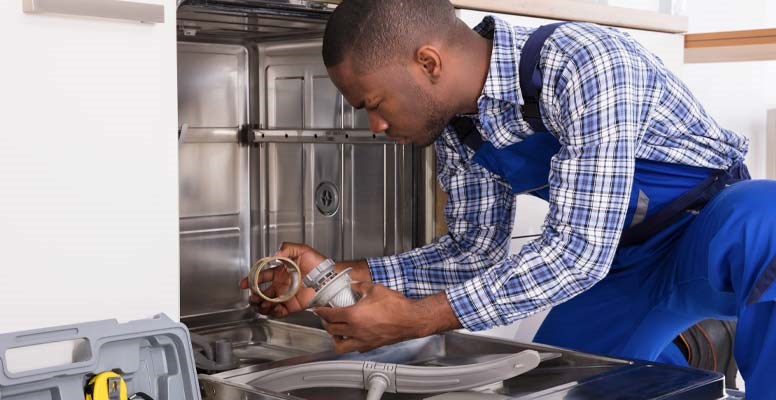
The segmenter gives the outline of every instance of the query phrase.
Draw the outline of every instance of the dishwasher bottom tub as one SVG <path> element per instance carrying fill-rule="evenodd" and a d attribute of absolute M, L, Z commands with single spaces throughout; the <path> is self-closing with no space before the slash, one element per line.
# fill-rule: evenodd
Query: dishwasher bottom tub
<path fill-rule="evenodd" d="M 454 332 L 403 342 L 366 353 L 335 354 L 327 333 L 323 330 L 317 317 L 310 313 L 302 313 L 283 320 L 249 318 L 234 322 L 200 326 L 191 331 L 211 340 L 228 339 L 233 343 L 235 356 L 240 358 L 240 365 L 232 370 L 199 375 L 203 398 L 211 400 L 260 399 L 360 400 L 367 398 L 367 391 L 362 389 L 322 386 L 288 391 L 271 390 L 262 385 L 262 378 L 269 371 L 323 361 L 365 361 L 425 367 L 465 366 L 489 360 L 499 355 L 519 353 L 525 350 L 534 350 L 542 355 L 542 361 L 536 368 L 515 377 L 464 392 L 402 393 L 384 393 L 383 400 L 455 399 L 725 399 L 724 376 L 719 373 L 642 361 L 611 358 L 542 345 L 521 343 Z"/>

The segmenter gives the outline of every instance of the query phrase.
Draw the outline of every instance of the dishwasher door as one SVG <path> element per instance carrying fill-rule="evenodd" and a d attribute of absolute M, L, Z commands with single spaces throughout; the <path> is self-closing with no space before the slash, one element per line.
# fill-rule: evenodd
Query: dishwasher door
<path fill-rule="evenodd" d="M 724 399 L 724 377 L 720 373 L 633 360 L 616 359 L 536 344 L 529 344 L 453 332 L 390 345 L 365 353 L 334 354 L 331 340 L 314 314 L 305 312 L 280 320 L 258 319 L 194 329 L 196 333 L 212 340 L 229 339 L 235 344 L 235 354 L 243 356 L 244 363 L 235 369 L 210 375 L 199 375 L 205 400 L 258 399 L 361 400 L 367 398 L 366 390 L 350 387 L 329 387 L 334 385 L 323 383 L 315 387 L 292 390 L 271 390 L 265 385 L 268 374 L 291 367 L 326 361 L 339 361 L 395 364 L 419 367 L 464 367 L 529 350 L 537 351 L 543 360 L 536 368 L 512 378 L 462 392 L 386 393 L 381 398 L 386 400 L 455 399 L 596 399 Z M 341 376 L 334 365 L 331 370 L 332 376 Z"/>

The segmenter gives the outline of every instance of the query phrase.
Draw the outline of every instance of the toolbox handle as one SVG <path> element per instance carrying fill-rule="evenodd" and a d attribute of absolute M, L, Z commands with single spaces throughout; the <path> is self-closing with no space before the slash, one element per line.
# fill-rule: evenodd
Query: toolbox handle
<path fill-rule="evenodd" d="M 0 334 L 0 387 L 44 380 L 63 375 L 72 375 L 88 373 L 95 371 L 97 366 L 99 349 L 104 342 L 117 339 L 117 335 L 111 335 L 119 326 L 118 321 L 113 319 L 93 322 L 38 329 L 7 334 Z M 16 372 L 9 371 L 7 360 L 7 352 L 12 349 L 80 339 L 86 340 L 89 354 L 81 361 Z M 152 319 L 132 321 L 122 326 L 122 336 L 156 331 L 158 329 L 169 329 L 169 325 L 173 323 L 171 319 L 162 313 Z M 184 334 L 188 339 L 188 332 L 184 330 Z"/>
<path fill-rule="evenodd" d="M 23 381 L 33 381 L 46 378 L 63 371 L 86 371 L 91 370 L 95 361 L 96 343 L 99 339 L 98 332 L 88 328 L 90 324 L 85 324 L 33 330 L 6 335 L 0 335 L 0 382 L 0 386 Z M 86 341 L 85 346 L 76 346 L 73 350 L 72 360 L 53 365 L 36 368 L 26 369 L 17 371 L 14 365 L 9 365 L 9 351 L 33 352 L 42 345 L 59 343 L 71 342 Z"/>

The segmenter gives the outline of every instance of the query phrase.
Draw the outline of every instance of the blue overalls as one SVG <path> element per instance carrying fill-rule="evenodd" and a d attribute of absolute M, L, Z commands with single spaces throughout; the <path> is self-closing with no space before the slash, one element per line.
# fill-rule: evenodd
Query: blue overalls
<path fill-rule="evenodd" d="M 776 216 L 776 181 L 751 181 L 742 162 L 725 171 L 637 159 L 631 198 L 620 243 L 608 276 L 587 291 L 553 308 L 536 335 L 536 342 L 601 354 L 635 359 L 656 360 L 678 334 L 704 318 L 738 319 L 735 353 L 738 366 L 745 379 L 748 398 L 776 398 L 776 389 L 771 381 L 776 379 Z M 538 67 L 541 46 L 560 23 L 541 27 L 528 39 L 521 53 L 519 75 L 524 101 L 521 112 L 536 133 L 513 145 L 500 150 L 482 140 L 471 119 L 462 117 L 452 122 L 462 143 L 475 150 L 474 161 L 508 181 L 514 194 L 529 193 L 545 200 L 549 199 L 548 180 L 551 158 L 561 148 L 558 141 L 543 124 L 539 109 L 541 74 Z"/>

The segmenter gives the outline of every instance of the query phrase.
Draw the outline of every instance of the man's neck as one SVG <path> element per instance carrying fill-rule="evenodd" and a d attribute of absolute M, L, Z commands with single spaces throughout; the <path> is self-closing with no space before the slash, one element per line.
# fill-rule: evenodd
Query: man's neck
<path fill-rule="evenodd" d="M 483 89 L 489 73 L 492 48 L 492 41 L 483 37 L 471 30 L 462 35 L 466 37 L 466 44 L 460 47 L 462 49 L 460 57 L 463 61 L 463 65 L 461 69 L 460 88 L 460 94 L 461 102 L 457 105 L 455 114 L 478 114 L 478 101 Z"/>

